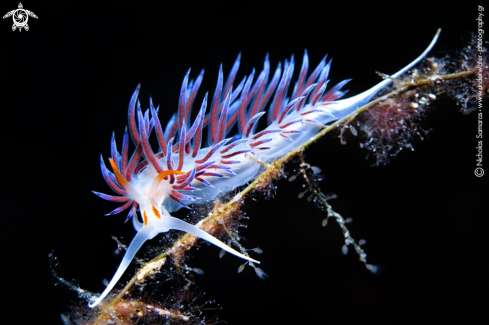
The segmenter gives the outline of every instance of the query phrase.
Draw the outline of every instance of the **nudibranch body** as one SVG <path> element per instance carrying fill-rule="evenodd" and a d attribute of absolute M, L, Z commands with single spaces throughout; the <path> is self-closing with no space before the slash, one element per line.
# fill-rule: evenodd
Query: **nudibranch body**
<path fill-rule="evenodd" d="M 294 68 L 294 58 L 285 61 L 283 72 L 279 64 L 270 80 L 270 65 L 267 55 L 262 71 L 254 82 L 254 71 L 234 87 L 234 82 L 241 61 L 238 57 L 225 84 L 221 67 L 208 115 L 206 113 L 208 97 L 206 93 L 194 122 L 190 124 L 190 117 L 195 98 L 203 77 L 203 70 L 195 80 L 189 80 L 190 69 L 186 74 L 181 89 L 178 111 L 163 129 L 157 114 L 158 110 L 150 99 L 149 108 L 143 113 L 138 99 L 139 85 L 132 96 L 129 105 L 129 131 L 124 134 L 121 154 L 117 148 L 112 136 L 110 165 L 113 172 L 108 171 L 101 156 L 102 175 L 108 184 L 119 196 L 114 196 L 93 192 L 104 199 L 124 203 L 109 214 L 115 214 L 129 208 L 128 218 L 132 218 L 137 233 L 128 248 L 119 268 L 102 294 L 88 305 L 93 308 L 103 300 L 116 284 L 143 243 L 159 234 L 172 229 L 184 231 L 199 237 L 237 256 L 255 263 L 259 262 L 233 249 L 196 226 L 174 217 L 169 214 L 189 205 L 207 202 L 254 179 L 262 166 L 260 162 L 270 162 L 297 147 L 319 131 L 325 124 L 342 118 L 366 103 L 373 96 L 421 60 L 434 47 L 439 31 L 428 48 L 415 60 L 400 71 L 365 92 L 347 99 L 339 100 L 346 93 L 340 89 L 349 81 L 341 82 L 326 92 L 331 61 L 322 60 L 316 69 L 307 77 L 309 62 L 305 52 L 298 80 L 291 95 L 287 96 Z M 268 116 L 268 127 L 261 131 L 256 131 L 257 124 L 269 102 Z M 148 138 L 154 132 L 159 144 L 158 151 L 153 151 Z M 136 148 L 129 156 L 129 134 Z M 203 130 L 206 126 L 207 146 L 202 147 Z M 237 123 L 238 135 L 227 136 Z M 138 218 L 136 209 L 140 209 L 141 222 Z"/>

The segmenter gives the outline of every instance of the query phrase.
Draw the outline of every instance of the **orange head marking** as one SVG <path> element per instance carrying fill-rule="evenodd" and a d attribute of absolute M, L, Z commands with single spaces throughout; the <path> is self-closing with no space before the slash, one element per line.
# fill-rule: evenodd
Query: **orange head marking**
<path fill-rule="evenodd" d="M 148 224 L 148 220 L 147 215 L 145 210 L 143 211 L 143 215 L 144 225 L 146 226 Z"/>
<path fill-rule="evenodd" d="M 162 172 L 155 178 L 155 182 L 157 179 L 158 183 L 166 177 L 173 174 L 181 175 L 185 174 L 184 172 L 177 170 L 167 170 Z"/>
<path fill-rule="evenodd" d="M 152 204 L 152 208 L 155 215 L 158 219 L 161 219 L 161 215 L 157 208 L 153 205 Z"/>
<path fill-rule="evenodd" d="M 149 196 L 152 197 L 156 194 L 156 191 L 161 181 L 166 177 L 170 175 L 176 174 L 179 175 L 185 174 L 184 172 L 176 170 L 166 170 L 162 172 L 158 174 L 158 175 L 154 180 L 152 184 L 150 189 Z"/>

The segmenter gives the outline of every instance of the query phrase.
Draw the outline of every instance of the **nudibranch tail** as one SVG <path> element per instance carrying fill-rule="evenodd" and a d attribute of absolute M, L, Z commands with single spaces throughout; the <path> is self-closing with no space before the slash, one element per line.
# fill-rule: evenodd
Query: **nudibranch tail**
<path fill-rule="evenodd" d="M 426 56 L 432 49 L 436 43 L 441 32 L 441 29 L 438 29 L 434 37 L 431 42 L 422 54 L 406 66 L 394 74 L 380 82 L 378 84 L 364 92 L 355 96 L 345 99 L 336 101 L 336 105 L 340 108 L 345 107 L 349 108 L 346 110 L 342 110 L 342 114 L 347 113 L 352 112 L 359 107 L 364 105 L 375 95 L 380 91 L 388 86 L 392 83 L 393 79 L 397 78 L 409 70 L 426 57 Z"/>

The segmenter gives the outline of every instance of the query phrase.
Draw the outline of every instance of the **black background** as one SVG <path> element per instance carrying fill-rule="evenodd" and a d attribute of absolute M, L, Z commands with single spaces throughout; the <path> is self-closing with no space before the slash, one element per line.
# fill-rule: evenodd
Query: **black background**
<path fill-rule="evenodd" d="M 92 1 L 77 2 L 23 1 L 24 8 L 33 11 L 40 19 L 29 18 L 30 31 L 12 32 L 10 19 L 0 21 L 2 133 L 3 241 L 3 300 L 8 300 L 5 316 L 19 323 L 60 324 L 59 314 L 67 311 L 77 295 L 54 283 L 47 257 L 53 249 L 60 262 L 59 274 L 88 290 L 102 291 L 102 278 L 110 279 L 119 261 L 111 255 L 116 246 L 109 236 L 123 237 L 127 244 L 135 233 L 130 224 L 123 225 L 124 215 L 102 216 L 117 206 L 97 198 L 90 190 L 110 193 L 99 172 L 99 155 L 109 156 L 111 132 L 115 131 L 119 145 L 126 122 L 128 101 L 137 84 L 142 82 L 141 101 L 146 108 L 150 94 L 160 106 L 160 119 L 165 122 L 176 109 L 181 82 L 189 66 L 194 79 L 203 67 L 206 71 L 198 102 L 206 91 L 213 92 L 220 62 L 226 75 L 239 52 L 243 53 L 239 80 L 254 67 L 261 69 L 265 55 L 269 53 L 272 67 L 294 53 L 298 67 L 305 47 L 308 51 L 311 66 L 315 66 L 327 52 L 333 59 L 330 85 L 350 77 L 350 94 L 357 94 L 380 81 L 375 72 L 393 73 L 421 54 L 440 26 L 443 32 L 431 55 L 453 54 L 476 29 L 477 3 L 466 1 L 455 4 L 404 2 L 387 4 L 320 1 L 308 3 L 283 1 L 276 4 L 218 1 L 196 3 Z M 453 101 L 439 100 L 422 125 L 432 131 L 424 141 L 414 141 L 415 152 L 403 152 L 387 166 L 373 167 L 365 158 L 367 152 L 359 148 L 360 138 L 348 137 L 348 144 L 342 147 L 336 135 L 330 135 L 307 150 L 307 160 L 325 172 L 322 190 L 339 195 L 332 203 L 335 211 L 353 219 L 350 229 L 354 239 L 367 238 L 366 252 L 370 263 L 382 266 L 379 275 L 369 273 L 354 253 L 341 254 L 342 232 L 333 221 L 324 229 L 320 224 L 325 215 L 311 204 L 297 198 L 303 183 L 278 180 L 275 199 L 247 200 L 248 228 L 241 231 L 245 247 L 262 247 L 261 267 L 271 278 L 262 282 L 249 267 L 240 275 L 236 271 L 242 261 L 228 254 L 220 261 L 217 248 L 205 245 L 190 254 L 189 266 L 202 268 L 206 274 L 195 277 L 200 287 L 223 307 L 219 317 L 231 324 L 356 323 L 405 324 L 462 320 L 466 323 L 481 323 L 488 318 L 487 277 L 487 229 L 482 224 L 488 213 L 487 194 L 488 176 L 474 177 L 477 115 L 461 115 Z M 3 14 L 17 7 L 16 1 L 4 1 L 0 7 Z M 298 165 L 291 163 L 286 170 L 291 171 Z"/>

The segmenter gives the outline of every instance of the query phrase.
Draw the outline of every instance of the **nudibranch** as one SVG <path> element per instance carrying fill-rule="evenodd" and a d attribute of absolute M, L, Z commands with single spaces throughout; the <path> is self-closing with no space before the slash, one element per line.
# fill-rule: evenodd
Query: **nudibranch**
<path fill-rule="evenodd" d="M 434 45 L 439 35 L 439 30 L 428 48 L 416 59 L 401 70 L 363 93 L 346 99 L 339 99 L 346 93 L 340 89 L 350 80 L 342 81 L 326 92 L 331 61 L 326 64 L 326 56 L 308 77 L 309 55 L 305 52 L 298 80 L 290 96 L 288 90 L 294 69 L 294 57 L 285 61 L 282 71 L 280 63 L 270 80 L 270 65 L 267 54 L 263 69 L 256 79 L 254 70 L 235 87 L 234 83 L 240 63 L 239 54 L 226 81 L 224 80 L 221 66 L 215 91 L 207 114 L 207 93 L 204 98 L 194 122 L 190 123 L 192 107 L 203 78 L 203 70 L 195 80 L 189 80 L 190 69 L 185 76 L 180 93 L 178 111 L 163 128 L 151 99 L 147 110 L 143 113 L 138 98 L 139 84 L 130 100 L 128 112 L 129 131 L 124 134 L 121 154 L 117 149 L 113 135 L 111 145 L 110 172 L 101 157 L 100 161 L 103 178 L 118 196 L 93 192 L 102 198 L 124 204 L 108 214 L 115 214 L 127 209 L 137 233 L 130 244 L 118 269 L 102 294 L 90 302 L 89 307 L 96 307 L 114 287 L 144 242 L 172 229 L 183 231 L 201 238 L 239 257 L 255 263 L 259 262 L 235 250 L 198 227 L 177 218 L 172 217 L 170 213 L 192 204 L 199 204 L 209 201 L 254 179 L 261 167 L 260 162 L 270 162 L 297 147 L 320 130 L 327 123 L 340 119 L 365 104 L 377 93 L 424 58 Z M 268 127 L 256 132 L 257 123 L 271 99 L 268 111 Z M 154 151 L 148 140 L 154 131 L 158 142 L 158 150 Z M 129 156 L 129 135 L 136 149 Z M 227 137 L 236 124 L 238 132 L 235 136 Z M 206 128 L 206 146 L 202 146 L 204 128 Z M 141 221 L 136 213 L 138 209 Z"/>

